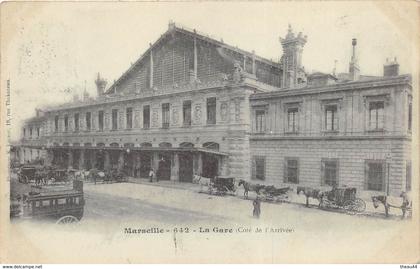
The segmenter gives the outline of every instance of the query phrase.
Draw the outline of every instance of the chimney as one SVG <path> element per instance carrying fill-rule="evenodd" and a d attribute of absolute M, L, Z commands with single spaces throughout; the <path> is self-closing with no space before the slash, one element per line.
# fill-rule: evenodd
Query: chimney
<path fill-rule="evenodd" d="M 107 82 L 106 80 L 100 77 L 100 73 L 97 74 L 97 80 L 96 78 L 95 83 L 97 87 L 97 95 L 100 96 L 104 94 L 105 90 L 105 89 Z"/>
<path fill-rule="evenodd" d="M 386 62 L 384 65 L 384 71 L 383 75 L 384 77 L 397 76 L 399 75 L 399 65 L 397 61 L 397 59 L 395 56 L 394 61 L 389 62 L 387 57 Z"/>
<path fill-rule="evenodd" d="M 349 66 L 349 79 L 355 81 L 355 80 L 359 80 L 360 76 L 360 70 L 358 65 L 358 61 L 356 55 L 356 50 L 357 40 L 358 39 L 354 38 L 352 40 L 352 55 L 351 60 Z"/>

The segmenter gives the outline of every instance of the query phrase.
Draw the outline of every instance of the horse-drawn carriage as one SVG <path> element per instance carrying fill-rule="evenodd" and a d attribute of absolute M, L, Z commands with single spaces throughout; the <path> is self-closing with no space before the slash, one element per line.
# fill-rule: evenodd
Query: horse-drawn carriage
<path fill-rule="evenodd" d="M 337 187 L 333 187 L 331 191 L 324 192 L 320 194 L 320 201 L 319 208 L 336 209 L 343 209 L 349 213 L 360 213 L 365 211 L 366 207 L 365 202 L 361 199 L 356 197 L 357 188 L 347 188 L 343 187 L 341 188 Z"/>
<path fill-rule="evenodd" d="M 26 184 L 36 180 L 36 176 L 37 168 L 33 166 L 22 166 L 18 172 L 18 180 L 21 184 L 22 183 Z"/>
<path fill-rule="evenodd" d="M 210 178 L 210 183 L 208 187 L 208 190 L 210 194 L 223 195 L 229 194 L 233 194 L 233 196 L 236 192 L 235 179 L 232 177 L 227 177 L 217 176 L 211 179 Z"/>
<path fill-rule="evenodd" d="M 48 174 L 49 174 L 49 179 L 53 179 L 55 183 L 62 182 L 67 182 L 69 179 L 69 174 L 67 169 L 57 169 L 51 168 Z"/>
<path fill-rule="evenodd" d="M 289 187 L 277 188 L 272 185 L 269 186 L 265 186 L 259 190 L 260 196 L 263 200 L 267 201 L 278 202 L 284 202 L 288 200 L 288 192 L 293 190 Z"/>
<path fill-rule="evenodd" d="M 30 192 L 22 198 L 16 201 L 16 200 L 11 201 L 10 210 L 10 217 L 19 217 L 23 219 L 51 219 L 55 220 L 57 224 L 63 224 L 77 222 L 82 218 L 85 204 L 83 192 L 83 182 L 76 179 L 73 183 L 73 189 L 56 191 L 50 191 L 41 193 L 39 192 Z"/>
<path fill-rule="evenodd" d="M 288 192 L 292 191 L 293 189 L 289 187 L 286 187 L 278 188 L 273 185 L 265 185 L 257 183 L 258 184 L 253 184 L 247 181 L 243 180 L 239 180 L 238 186 L 243 186 L 244 190 L 244 196 L 247 200 L 248 198 L 249 192 L 252 191 L 256 193 L 257 197 L 261 199 L 261 200 L 275 202 L 283 202 L 288 200 L 289 196 L 288 197 Z"/>

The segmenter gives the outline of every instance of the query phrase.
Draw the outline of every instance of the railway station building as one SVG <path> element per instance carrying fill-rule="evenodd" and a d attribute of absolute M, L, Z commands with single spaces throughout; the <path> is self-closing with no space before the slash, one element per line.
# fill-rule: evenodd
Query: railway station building
<path fill-rule="evenodd" d="M 193 30 L 170 23 L 167 31 L 117 80 L 107 87 L 107 82 L 97 74 L 97 96 L 93 98 L 87 95 L 56 107 L 47 107 L 37 110 L 37 115 L 24 123 L 20 148 L 21 162 L 29 162 L 35 158 L 42 158 L 45 163 L 76 169 L 122 169 L 131 177 L 146 177 L 151 167 L 156 171 L 160 180 L 167 180 L 191 182 L 194 174 L 210 177 L 221 175 L 277 186 L 353 186 L 366 193 L 385 192 L 396 194 L 411 188 L 412 87 L 410 75 L 400 75 L 397 59 L 385 62 L 383 76 L 365 76 L 361 74 L 356 55 L 357 39 L 350 41 L 348 50 L 353 49 L 347 73 L 307 73 L 302 65 L 302 56 L 307 37 L 300 33 L 295 34 L 290 26 L 286 35 L 280 39 L 279 49 L 284 51 L 280 61 L 273 61 L 229 45 Z"/>

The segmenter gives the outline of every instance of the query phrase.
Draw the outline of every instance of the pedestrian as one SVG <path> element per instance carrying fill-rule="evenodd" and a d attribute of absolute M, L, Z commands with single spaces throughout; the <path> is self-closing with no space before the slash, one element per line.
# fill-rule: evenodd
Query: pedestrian
<path fill-rule="evenodd" d="M 261 203 L 258 197 L 253 201 L 253 217 L 258 218 L 260 217 L 261 209 Z"/>
<path fill-rule="evenodd" d="M 153 168 L 151 168 L 149 174 L 150 182 L 153 182 L 153 179 L 155 175 Z"/>

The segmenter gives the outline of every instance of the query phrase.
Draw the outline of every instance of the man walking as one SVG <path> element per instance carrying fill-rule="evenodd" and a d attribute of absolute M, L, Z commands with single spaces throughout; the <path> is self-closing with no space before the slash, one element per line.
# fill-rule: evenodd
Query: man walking
<path fill-rule="evenodd" d="M 258 197 L 253 201 L 253 215 L 255 218 L 259 218 L 260 217 L 261 209 L 261 203 Z"/>
<path fill-rule="evenodd" d="M 153 179 L 155 175 L 153 168 L 151 168 L 149 174 L 150 183 L 151 182 L 153 182 Z"/>

